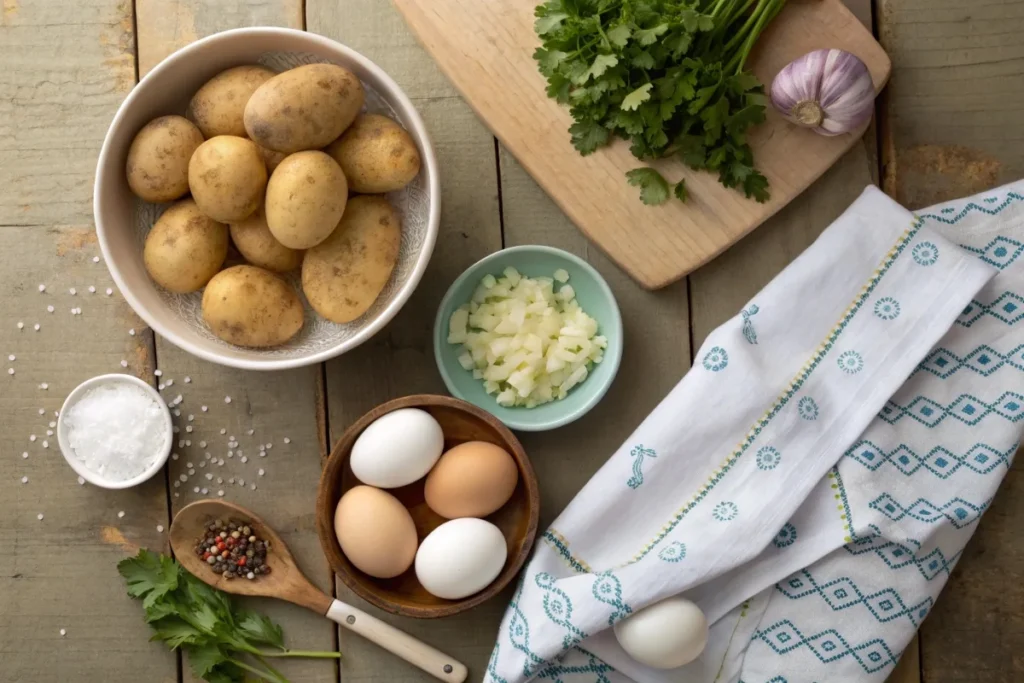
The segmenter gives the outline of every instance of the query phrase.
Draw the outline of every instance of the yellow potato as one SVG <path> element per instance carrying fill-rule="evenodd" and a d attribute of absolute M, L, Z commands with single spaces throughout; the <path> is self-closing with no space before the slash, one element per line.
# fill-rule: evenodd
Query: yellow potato
<path fill-rule="evenodd" d="M 401 234 L 400 217 L 382 196 L 354 196 L 349 202 L 339 226 L 325 241 L 307 251 L 302 263 L 302 289 L 313 309 L 326 319 L 338 323 L 350 322 L 365 313 L 377 298 L 389 279 L 398 259 Z"/>
<path fill-rule="evenodd" d="M 274 71 L 258 65 L 245 65 L 228 69 L 215 76 L 197 91 L 190 102 L 189 117 L 198 127 L 206 138 L 210 138 L 221 135 L 230 135 L 242 137 L 246 135 L 243 117 L 245 106 L 252 94 L 264 83 L 276 75 Z"/>
<path fill-rule="evenodd" d="M 365 114 L 359 116 L 340 138 L 334 142 L 325 150 L 341 167 L 353 192 L 376 194 L 398 190 L 405 186 L 419 173 L 421 162 L 419 152 L 414 141 L 407 131 L 390 118 L 377 114 Z"/>
<path fill-rule="evenodd" d="M 260 151 L 264 159 L 267 169 L 268 174 L 272 174 L 273 172 L 284 158 L 289 155 L 284 153 L 275 151 L 264 147 L 260 147 Z"/>
<path fill-rule="evenodd" d="M 130 188 L 135 195 L 146 201 L 159 203 L 172 201 L 180 198 L 189 192 L 188 173 L 189 161 L 195 151 L 203 142 L 202 133 L 194 124 L 183 117 L 171 115 L 157 118 L 142 128 L 133 140 L 128 153 L 126 167 L 127 180 Z"/>
<path fill-rule="evenodd" d="M 202 300 L 202 312 L 204 320 L 216 336 L 232 344 L 249 347 L 268 347 L 284 343 L 296 335 L 303 326 L 304 310 L 299 296 L 284 279 L 268 271 L 251 265 L 240 265 L 223 270 L 211 279 L 204 292 Z"/>
<path fill-rule="evenodd" d="M 301 264 L 303 253 L 284 246 L 274 238 L 267 225 L 264 210 L 260 208 L 246 219 L 238 223 L 232 223 L 229 227 L 232 240 L 238 250 L 249 263 L 276 272 L 287 272 L 298 268 Z"/>
<path fill-rule="evenodd" d="M 338 224 L 345 209 L 348 191 L 345 176 L 336 162 L 328 155 L 319 151 L 305 151 L 292 154 L 285 158 L 274 171 L 267 186 L 265 206 L 266 218 L 269 229 L 278 242 L 292 249 L 307 249 L 326 239 Z"/>
<path fill-rule="evenodd" d="M 244 138 L 232 136 L 217 136 L 206 141 L 195 151 L 189 164 L 188 179 L 193 198 L 204 213 L 221 222 L 233 222 L 243 220 L 255 211 L 261 203 L 267 183 L 267 173 L 265 163 L 257 145 L 251 141 Z"/>
<path fill-rule="evenodd" d="M 280 73 L 259 87 L 246 104 L 244 115 L 245 128 L 250 138 L 261 146 L 275 151 L 287 153 L 322 148 L 335 139 L 353 122 L 364 102 L 365 94 L 359 79 L 349 70 L 333 64 L 309 64 Z"/>
<path fill-rule="evenodd" d="M 169 207 L 154 224 L 146 238 L 143 255 L 145 268 L 156 283 L 170 291 L 180 294 L 200 290 L 218 272 L 225 260 L 228 248 L 228 228 L 223 224 L 215 221 L 202 213 L 192 199 L 184 199 Z"/>

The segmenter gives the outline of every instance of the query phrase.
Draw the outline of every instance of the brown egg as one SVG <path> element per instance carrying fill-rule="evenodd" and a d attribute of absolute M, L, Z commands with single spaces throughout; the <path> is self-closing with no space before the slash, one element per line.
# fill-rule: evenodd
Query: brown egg
<path fill-rule="evenodd" d="M 501 508 L 511 497 L 518 480 L 518 468 L 513 458 L 503 449 L 493 444 L 479 441 L 471 441 L 454 447 L 442 455 L 427 477 L 425 485 L 425 500 L 432 510 L 443 517 L 450 519 L 465 517 L 483 517 Z"/>
<path fill-rule="evenodd" d="M 336 535 L 342 550 L 348 559 L 361 571 L 375 578 L 390 578 L 400 575 L 408 569 L 414 560 L 418 545 L 416 529 L 409 511 L 393 496 L 377 488 L 361 485 L 351 489 L 344 494 L 337 505 L 334 521 Z"/>

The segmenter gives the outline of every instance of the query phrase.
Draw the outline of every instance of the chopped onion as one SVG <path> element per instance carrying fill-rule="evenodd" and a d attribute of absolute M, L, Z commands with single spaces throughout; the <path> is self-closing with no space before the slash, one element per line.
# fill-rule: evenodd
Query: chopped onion
<path fill-rule="evenodd" d="M 448 343 L 463 345 L 457 362 L 477 379 L 482 380 L 487 393 L 496 396 L 499 405 L 532 407 L 565 398 L 569 391 L 587 378 L 593 364 L 601 362 L 608 341 L 598 333 L 598 323 L 583 311 L 576 300 L 574 288 L 567 284 L 570 275 L 563 269 L 556 270 L 553 277 L 527 278 L 509 266 L 500 278 L 486 275 L 475 291 L 470 302 L 459 307 L 450 317 Z M 555 282 L 562 285 L 555 291 Z"/>

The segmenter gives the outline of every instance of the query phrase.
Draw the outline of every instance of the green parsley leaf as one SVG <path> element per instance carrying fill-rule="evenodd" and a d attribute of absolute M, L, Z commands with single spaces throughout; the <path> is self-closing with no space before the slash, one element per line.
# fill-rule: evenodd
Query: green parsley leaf
<path fill-rule="evenodd" d="M 653 168 L 643 167 L 628 171 L 626 175 L 628 183 L 632 186 L 640 188 L 640 197 L 642 202 L 647 205 L 659 205 L 667 201 L 669 194 L 668 183 L 660 173 Z"/>
<path fill-rule="evenodd" d="M 282 630 L 280 626 L 265 616 L 249 611 L 241 611 L 236 614 L 238 630 L 245 634 L 250 642 L 267 644 L 272 645 L 281 649 L 285 649 Z"/>
<path fill-rule="evenodd" d="M 535 30 L 538 35 L 545 35 L 557 29 L 568 16 L 565 12 L 552 12 L 536 18 L 534 26 Z"/>
<path fill-rule="evenodd" d="M 616 47 L 621 48 L 626 46 L 631 36 L 631 30 L 628 24 L 620 24 L 607 31 L 606 35 L 611 44 Z"/>
<path fill-rule="evenodd" d="M 766 177 L 756 171 L 752 171 L 743 181 L 743 189 L 746 197 L 755 199 L 758 203 L 764 203 L 770 199 L 770 193 L 768 189 L 768 182 Z"/>
<path fill-rule="evenodd" d="M 610 134 L 608 129 L 591 120 L 585 120 L 576 123 L 571 126 L 569 130 L 574 147 L 584 156 L 607 144 Z"/>
<path fill-rule="evenodd" d="M 707 149 L 701 136 L 695 135 L 684 135 L 676 142 L 679 148 L 678 155 L 683 162 L 688 166 L 695 169 L 701 169 L 706 168 L 707 162 Z"/>
<path fill-rule="evenodd" d="M 210 643 L 202 646 L 190 648 L 188 652 L 188 660 L 194 674 L 198 677 L 203 678 L 217 666 L 229 662 L 229 657 L 221 650 L 220 646 L 214 643 Z"/>
<path fill-rule="evenodd" d="M 163 641 L 172 649 L 176 649 L 184 645 L 197 645 L 206 641 L 208 635 L 182 619 L 177 617 L 168 617 L 151 624 L 154 634 L 151 639 Z"/>
<path fill-rule="evenodd" d="M 589 68 L 584 72 L 583 76 L 579 82 L 580 84 L 585 83 L 592 78 L 598 78 L 604 74 L 609 68 L 614 66 L 618 63 L 618 59 L 615 55 L 598 54 Z"/>
<path fill-rule="evenodd" d="M 652 83 L 647 83 L 640 86 L 626 96 L 623 100 L 620 106 L 622 110 L 636 110 L 643 103 L 648 101 L 651 96 Z"/>
<path fill-rule="evenodd" d="M 150 607 L 163 596 L 177 588 L 179 576 L 178 565 L 170 558 L 141 548 L 136 557 L 123 560 L 117 564 L 118 571 L 127 582 L 129 596 L 144 598 L 144 607 Z"/>
<path fill-rule="evenodd" d="M 685 180 L 683 179 L 676 183 L 673 187 L 673 193 L 676 198 L 683 202 L 687 200 L 688 196 L 688 192 L 685 184 Z"/>
<path fill-rule="evenodd" d="M 669 28 L 669 24 L 663 23 L 652 28 L 639 30 L 635 32 L 633 36 L 641 46 L 650 46 L 657 42 L 658 37 L 666 33 Z"/>
<path fill-rule="evenodd" d="M 541 70 L 544 75 L 550 77 L 555 71 L 558 66 L 564 61 L 568 54 L 559 50 L 548 50 L 544 48 L 538 48 L 534 54 L 534 58 L 540 65 Z"/>

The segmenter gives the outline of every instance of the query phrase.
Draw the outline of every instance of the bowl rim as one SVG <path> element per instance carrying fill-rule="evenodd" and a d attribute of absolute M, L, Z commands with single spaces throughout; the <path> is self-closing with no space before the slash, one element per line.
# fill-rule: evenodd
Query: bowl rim
<path fill-rule="evenodd" d="M 621 312 L 614 294 L 604 278 L 596 268 L 584 259 L 568 251 L 545 245 L 520 245 L 502 249 L 491 253 L 471 265 L 452 282 L 438 306 L 433 329 L 433 347 L 435 362 L 447 389 L 454 396 L 484 410 L 512 429 L 529 432 L 547 431 L 570 424 L 590 412 L 604 397 L 613 383 L 620 366 L 624 344 Z M 606 381 L 596 389 L 579 409 L 542 422 L 528 422 L 491 413 L 486 407 L 471 401 L 461 392 L 451 376 L 441 354 L 447 346 L 445 311 L 452 305 L 456 290 L 472 276 L 500 257 L 512 254 L 526 254 L 535 252 L 547 253 L 566 260 L 593 277 L 599 289 L 610 304 L 610 320 L 600 321 L 603 328 L 602 333 L 610 339 L 613 334 L 617 342 L 611 355 L 606 354 L 601 364 L 610 363 L 612 370 Z"/>
<path fill-rule="evenodd" d="M 431 619 L 449 616 L 467 611 L 494 597 L 510 584 L 522 569 L 531 553 L 535 542 L 540 518 L 540 497 L 539 484 L 530 459 L 516 436 L 495 416 L 467 401 L 438 394 L 416 394 L 390 400 L 371 409 L 350 425 L 338 440 L 324 464 L 318 485 L 315 513 L 317 531 L 322 549 L 332 571 L 354 593 L 371 604 L 391 614 L 422 619 Z M 498 577 L 482 590 L 465 598 L 430 607 L 401 605 L 365 588 L 360 582 L 355 581 L 349 569 L 339 560 L 343 555 L 334 532 L 334 515 L 336 501 L 328 500 L 328 481 L 340 477 L 346 458 L 342 450 L 350 451 L 356 439 L 370 424 L 383 415 L 405 408 L 422 408 L 431 406 L 441 406 L 460 410 L 482 420 L 498 432 L 511 448 L 527 495 L 528 515 L 526 532 L 517 551 L 508 555 L 506 563 Z"/>
<path fill-rule="evenodd" d="M 157 333 L 178 347 L 195 356 L 221 365 L 250 370 L 278 370 L 304 367 L 322 362 L 356 348 L 380 331 L 403 307 L 419 284 L 433 253 L 440 226 L 441 199 L 439 169 L 433 143 L 420 114 L 402 88 L 377 64 L 357 51 L 337 41 L 303 30 L 278 27 L 247 27 L 222 31 L 195 41 L 166 57 L 137 83 L 119 107 L 106 132 L 97 162 L 93 193 L 93 216 L 100 249 L 108 269 L 119 291 L 134 311 Z M 421 144 L 422 161 L 428 172 L 429 211 L 426 236 L 409 277 L 389 304 L 372 320 L 354 335 L 336 345 L 303 357 L 254 359 L 228 357 L 196 345 L 170 330 L 144 307 L 128 286 L 114 262 L 101 211 L 104 205 L 104 186 L 102 170 L 110 163 L 113 152 L 115 133 L 120 128 L 128 110 L 141 98 L 142 86 L 210 45 L 231 40 L 238 35 L 297 36 L 327 51 L 337 52 L 372 74 L 390 90 L 386 98 L 404 109 L 405 121 Z"/>
<path fill-rule="evenodd" d="M 82 478 L 94 485 L 106 489 L 117 490 L 131 488 L 147 481 L 163 468 L 167 462 L 173 447 L 173 424 L 170 410 L 164 400 L 153 386 L 133 375 L 122 373 L 110 373 L 93 377 L 84 381 L 69 393 L 62 405 L 58 415 L 56 430 L 58 444 L 62 455 L 70 467 Z M 162 454 L 141 474 L 125 481 L 112 481 L 92 472 L 79 463 L 71 453 L 72 449 L 65 436 L 65 414 L 89 389 L 106 384 L 112 384 L 119 382 L 131 384 L 143 388 L 152 399 L 160 406 L 164 419 L 167 437 L 167 445 Z"/>

